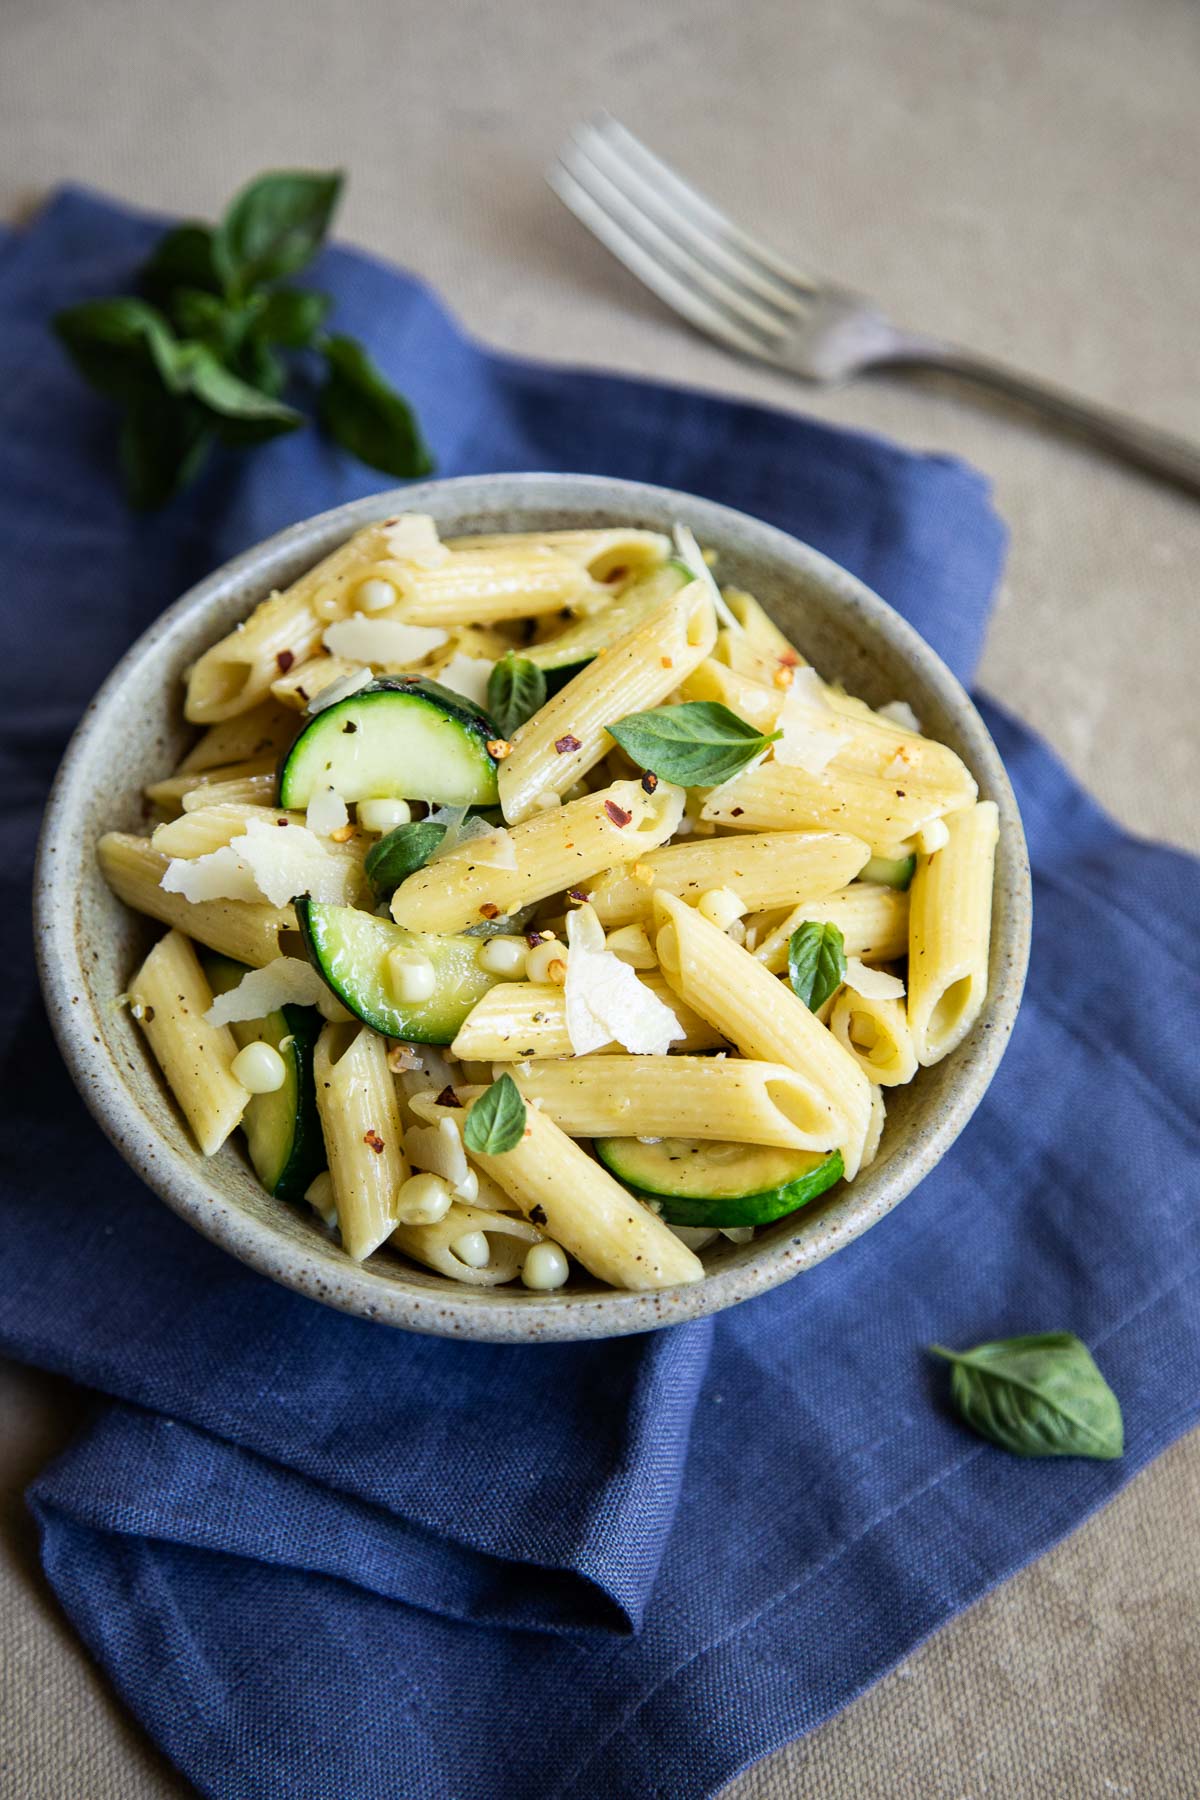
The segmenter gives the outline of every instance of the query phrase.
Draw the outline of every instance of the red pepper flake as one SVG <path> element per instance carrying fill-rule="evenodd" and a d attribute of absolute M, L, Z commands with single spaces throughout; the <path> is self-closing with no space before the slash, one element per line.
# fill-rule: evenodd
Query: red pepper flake
<path fill-rule="evenodd" d="M 555 749 L 560 754 L 567 754 L 578 750 L 582 747 L 580 740 L 570 734 L 566 734 L 555 741 Z"/>
<path fill-rule="evenodd" d="M 785 666 L 794 667 L 798 664 L 799 660 L 797 653 L 790 648 L 779 654 L 778 661 Z"/>
<path fill-rule="evenodd" d="M 906 790 L 895 790 L 896 797 L 902 798 L 906 797 Z"/>
<path fill-rule="evenodd" d="M 540 1204 L 536 1204 L 531 1208 L 529 1216 L 531 1222 L 540 1227 L 546 1225 L 548 1221 L 546 1211 Z"/>
<path fill-rule="evenodd" d="M 447 1084 L 436 1097 L 436 1104 L 448 1107 L 461 1108 L 462 1104 L 453 1087 Z"/>
<path fill-rule="evenodd" d="M 567 898 L 577 903 L 587 903 L 589 896 L 586 890 L 576 887 L 567 890 Z"/>
<path fill-rule="evenodd" d="M 496 904 L 488 902 L 481 905 L 478 910 L 482 917 L 489 920 L 494 919 L 499 915 L 500 909 Z"/>
<path fill-rule="evenodd" d="M 663 669 L 671 669 L 673 666 L 673 658 L 664 655 L 660 657 L 660 664 Z"/>
<path fill-rule="evenodd" d="M 277 827 L 286 827 L 289 825 L 290 821 L 286 818 L 280 817 L 275 822 Z"/>
<path fill-rule="evenodd" d="M 287 673 L 296 661 L 294 653 L 286 649 L 276 653 L 275 659 L 281 674 Z"/>
<path fill-rule="evenodd" d="M 624 579 L 628 572 L 627 568 L 622 565 L 617 565 L 608 571 L 602 578 L 606 584 L 612 584 Z"/>
<path fill-rule="evenodd" d="M 632 821 L 633 813 L 622 808 L 610 799 L 604 802 L 604 809 L 610 819 L 617 827 L 622 828 L 628 825 Z"/>
<path fill-rule="evenodd" d="M 509 741 L 500 738 L 486 739 L 486 748 L 490 756 L 496 761 L 504 760 L 511 754 L 512 746 Z"/>
<path fill-rule="evenodd" d="M 739 806 L 731 808 L 731 816 L 735 817 L 742 816 L 744 812 L 743 808 Z"/>
<path fill-rule="evenodd" d="M 374 1128 L 369 1128 L 364 1134 L 363 1140 L 371 1150 L 377 1154 L 382 1154 L 384 1147 L 384 1141 Z"/>
<path fill-rule="evenodd" d="M 642 776 L 640 785 L 647 794 L 653 794 L 656 790 L 659 783 L 659 777 L 651 771 L 645 771 Z"/>
<path fill-rule="evenodd" d="M 534 948 L 542 942 L 547 940 L 551 934 L 541 932 L 536 930 L 526 931 L 525 935 L 527 944 L 530 948 Z"/>

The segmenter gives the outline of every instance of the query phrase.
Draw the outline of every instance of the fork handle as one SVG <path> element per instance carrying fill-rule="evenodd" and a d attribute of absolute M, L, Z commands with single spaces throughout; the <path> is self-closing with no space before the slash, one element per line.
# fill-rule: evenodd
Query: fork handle
<path fill-rule="evenodd" d="M 1047 381 L 1028 375 L 954 345 L 920 337 L 897 336 L 894 353 L 886 360 L 944 371 L 1021 402 L 1091 442 L 1168 481 L 1200 497 L 1200 445 L 1106 407 L 1079 398 Z"/>

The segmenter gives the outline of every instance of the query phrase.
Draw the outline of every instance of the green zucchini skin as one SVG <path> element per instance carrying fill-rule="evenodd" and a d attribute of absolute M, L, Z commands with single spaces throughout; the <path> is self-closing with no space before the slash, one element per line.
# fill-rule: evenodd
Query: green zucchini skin
<path fill-rule="evenodd" d="M 581 671 L 603 649 L 630 630 L 672 594 L 689 584 L 693 577 L 682 575 L 680 565 L 668 562 L 631 585 L 597 612 L 580 618 L 549 642 L 527 647 L 519 653 L 547 673 L 548 691 L 552 693 Z"/>
<path fill-rule="evenodd" d="M 319 711 L 305 722 L 280 760 L 277 781 L 278 804 L 290 810 L 305 810 L 320 787 L 331 786 L 348 802 L 372 798 L 404 798 L 449 805 L 494 805 L 497 800 L 496 763 L 486 745 L 498 735 L 489 717 L 469 700 L 431 681 L 413 677 L 380 677 L 345 698 Z"/>
<path fill-rule="evenodd" d="M 246 1107 L 241 1124 L 253 1168 L 263 1186 L 274 1196 L 295 1203 L 301 1202 L 310 1183 L 326 1165 L 326 1153 L 316 1103 L 312 1056 L 323 1021 L 315 1008 L 287 1005 L 259 1020 L 235 1022 L 229 1027 L 240 1049 L 257 1040 L 268 1044 L 282 1055 L 287 1073 L 282 1087 L 274 1093 L 252 1095 Z M 236 986 L 250 970 L 233 960 L 213 954 L 203 959 L 206 975 L 215 996 Z"/>
<path fill-rule="evenodd" d="M 480 965 L 487 938 L 410 932 L 387 919 L 355 909 L 299 898 L 294 905 L 308 958 L 344 1006 L 368 1026 L 387 1037 L 444 1046 L 452 1041 L 470 1010 L 500 978 Z M 427 958 L 433 965 L 438 982 L 430 999 L 401 1005 L 394 999 L 387 982 L 386 959 L 394 949 L 406 949 Z"/>
<path fill-rule="evenodd" d="M 841 1152 L 802 1152 L 688 1139 L 664 1139 L 656 1144 L 641 1144 L 637 1139 L 612 1137 L 593 1140 L 593 1147 L 603 1165 L 641 1198 L 652 1200 L 661 1217 L 669 1224 L 720 1229 L 767 1224 L 792 1212 L 832 1186 L 844 1174 Z"/>
<path fill-rule="evenodd" d="M 891 887 L 900 891 L 907 890 L 914 874 L 916 862 L 915 853 L 895 859 L 876 856 L 871 857 L 861 870 L 857 879 Z"/>

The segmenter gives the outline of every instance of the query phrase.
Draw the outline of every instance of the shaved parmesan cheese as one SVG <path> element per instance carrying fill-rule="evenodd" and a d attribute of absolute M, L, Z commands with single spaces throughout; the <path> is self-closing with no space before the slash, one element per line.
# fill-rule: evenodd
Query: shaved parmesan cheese
<path fill-rule="evenodd" d="M 436 525 L 431 515 L 412 513 L 401 516 L 384 528 L 383 533 L 390 555 L 396 559 L 424 566 L 435 566 L 448 558 L 452 553 L 439 540 Z"/>
<path fill-rule="evenodd" d="M 676 523 L 673 534 L 678 556 L 688 567 L 695 579 L 702 581 L 708 589 L 717 615 L 723 625 L 739 633 L 745 630 L 726 602 L 705 560 L 695 537 L 689 527 Z"/>
<path fill-rule="evenodd" d="M 305 710 L 308 715 L 314 715 L 336 703 L 351 696 L 370 683 L 373 678 L 370 668 L 364 668 L 337 679 L 318 691 L 308 702 Z"/>
<path fill-rule="evenodd" d="M 331 837 L 334 832 L 341 830 L 350 822 L 347 804 L 332 786 L 325 786 L 315 793 L 307 808 L 305 822 L 308 828 L 322 838 Z"/>
<path fill-rule="evenodd" d="M 467 1185 L 470 1172 L 457 1119 L 443 1114 L 433 1125 L 411 1128 L 405 1135 L 404 1148 L 414 1167 L 440 1176 L 454 1190 Z"/>
<path fill-rule="evenodd" d="M 287 1005 L 315 1006 L 328 1020 L 346 1021 L 351 1017 L 312 966 L 299 958 L 280 957 L 263 967 L 249 971 L 236 987 L 216 997 L 205 1016 L 209 1025 L 222 1026 L 233 1022 L 264 1019 L 269 1013 Z"/>
<path fill-rule="evenodd" d="M 415 625 L 392 619 L 370 617 L 360 613 L 337 621 L 327 627 L 323 639 L 326 648 L 336 655 L 351 661 L 381 665 L 415 662 L 447 642 L 448 633 L 441 628 Z"/>
<path fill-rule="evenodd" d="M 876 709 L 879 715 L 902 728 L 916 734 L 920 734 L 922 730 L 921 723 L 909 704 L 902 700 L 894 700 Z"/>
<path fill-rule="evenodd" d="M 481 707 L 486 703 L 488 682 L 494 663 L 489 660 L 467 656 L 457 651 L 445 665 L 436 671 L 436 679 L 444 686 L 455 692 L 463 695 Z"/>
<path fill-rule="evenodd" d="M 159 884 L 165 892 L 179 894 L 192 903 L 224 899 L 258 902 L 262 897 L 251 871 L 231 845 L 195 858 L 174 858 L 169 861 Z"/>
<path fill-rule="evenodd" d="M 159 885 L 194 902 L 209 899 L 259 900 L 265 898 L 277 907 L 285 905 L 298 895 L 307 894 L 316 900 L 348 905 L 355 899 L 360 873 L 354 860 L 330 850 L 313 832 L 301 825 L 248 820 L 245 833 L 217 851 L 192 859 L 171 859 Z"/>
<path fill-rule="evenodd" d="M 882 970 L 867 966 L 858 956 L 847 957 L 844 984 L 866 999 L 899 999 L 906 993 L 904 981 Z"/>
<path fill-rule="evenodd" d="M 795 668 L 793 682 L 785 692 L 775 723 L 783 735 L 773 746 L 774 761 L 797 767 L 814 776 L 822 774 L 839 751 L 852 741 L 852 733 L 848 732 L 827 700 L 823 682 L 810 666 Z"/>
<path fill-rule="evenodd" d="M 674 1013 L 637 976 L 631 967 L 603 948 L 603 930 L 592 908 L 585 904 L 567 917 L 569 947 L 565 988 L 566 1026 L 574 1053 L 581 1056 L 615 1041 L 634 1054 L 665 1054 L 672 1041 L 685 1035 Z"/>

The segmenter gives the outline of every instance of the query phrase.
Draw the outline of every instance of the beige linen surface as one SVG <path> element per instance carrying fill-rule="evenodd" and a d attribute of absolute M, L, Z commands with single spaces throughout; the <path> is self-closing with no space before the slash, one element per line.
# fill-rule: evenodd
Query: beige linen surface
<path fill-rule="evenodd" d="M 739 4 L 348 0 L 317 7 L 291 0 L 9 0 L 0 11 L 0 207 L 15 217 L 55 180 L 74 177 L 165 210 L 211 214 L 245 176 L 273 163 L 342 164 L 352 173 L 340 233 L 430 277 L 477 335 L 518 352 L 645 373 L 763 399 L 968 457 L 991 475 L 1014 538 L 1008 573 L 983 663 L 983 684 L 1042 731 L 1122 820 L 1149 834 L 1200 847 L 1195 682 L 1200 660 L 1200 507 L 941 381 L 870 380 L 843 392 L 814 394 L 693 338 L 587 239 L 540 183 L 540 167 L 571 121 L 605 104 L 781 247 L 875 294 L 907 322 L 969 342 L 1180 431 L 1200 433 L 1196 322 L 1200 314 L 1200 10 L 1189 0 L 740 0 Z M 840 1718 L 741 1777 L 724 1800 L 813 1795 L 860 1800 L 1157 1800 L 1200 1793 L 1200 1436 L 1176 1447 L 1070 1541 L 947 1628 Z M 186 1790 L 126 1718 L 56 1612 L 40 1576 L 19 1489 L 74 1428 L 82 1399 L 49 1379 L 10 1368 L 0 1379 L 0 1795 L 17 1800 L 148 1800 Z"/>

